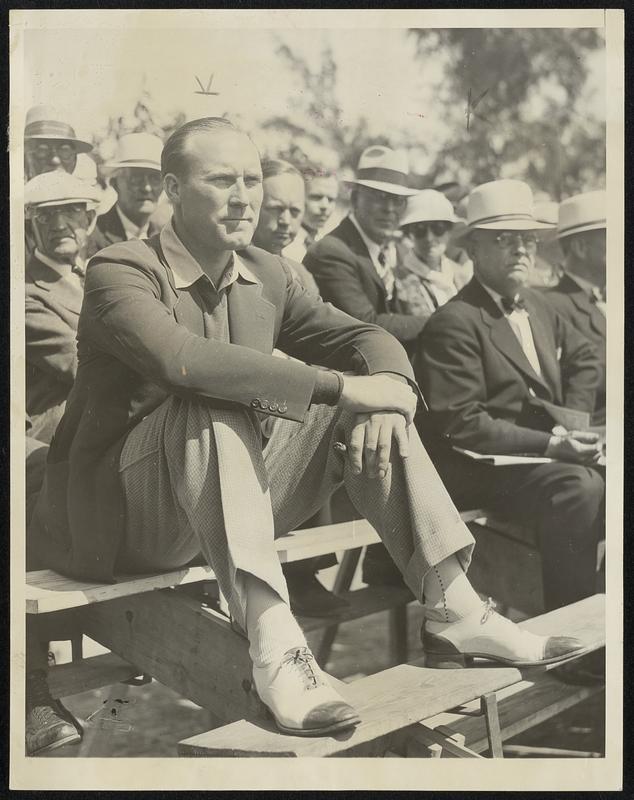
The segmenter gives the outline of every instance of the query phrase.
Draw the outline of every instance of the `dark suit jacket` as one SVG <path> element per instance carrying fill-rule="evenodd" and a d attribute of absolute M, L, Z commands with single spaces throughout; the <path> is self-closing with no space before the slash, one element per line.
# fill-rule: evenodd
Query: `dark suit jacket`
<path fill-rule="evenodd" d="M 116 209 L 116 202 L 105 214 L 98 216 L 96 226 L 89 238 L 87 257 L 90 257 L 100 250 L 112 244 L 120 242 L 127 241 L 124 229 Z M 151 222 L 148 231 L 148 236 L 150 237 L 159 232 Z"/>
<path fill-rule="evenodd" d="M 405 307 L 395 298 L 388 302 L 385 288 L 375 269 L 365 244 L 356 228 L 349 218 L 345 218 L 332 232 L 310 246 L 302 261 L 316 279 L 322 298 L 358 319 L 379 325 L 396 337 L 411 353 L 426 320 L 406 313 Z"/>
<path fill-rule="evenodd" d="M 77 369 L 77 354 L 76 337 L 82 297 L 60 279 L 56 272 L 32 255 L 26 267 L 26 295 L 25 318 L 26 348 L 26 406 L 32 422 L 31 435 L 43 442 L 49 443 L 63 413 L 65 401 L 72 387 Z"/>
<path fill-rule="evenodd" d="M 593 418 L 594 424 L 605 424 L 606 383 L 606 317 L 597 307 L 585 290 L 568 275 L 564 274 L 559 284 L 545 293 L 545 297 L 556 310 L 561 315 L 582 334 L 594 344 L 600 360 L 600 375 Z"/>
<path fill-rule="evenodd" d="M 422 334 L 420 357 L 415 370 L 429 408 L 424 424 L 425 439 L 441 452 L 454 445 L 484 453 L 543 453 L 549 440 L 549 432 L 530 427 L 535 404 L 531 390 L 536 398 L 571 408 L 590 411 L 593 407 L 598 377 L 598 359 L 593 346 L 551 308 L 540 292 L 526 290 L 524 295 L 543 378 L 534 372 L 504 314 L 477 280 L 473 279 L 453 298 L 432 315 Z"/>
<path fill-rule="evenodd" d="M 177 291 L 173 275 L 160 246 L 159 235 L 150 240 L 122 242 L 99 253 L 89 264 L 78 334 L 79 366 L 75 384 L 49 453 L 46 478 L 29 530 L 35 552 L 48 567 L 81 578 L 111 580 L 124 528 L 124 506 L 118 473 L 120 452 L 129 431 L 171 395 L 204 398 L 220 407 L 269 409 L 269 413 L 301 422 L 310 405 L 318 368 L 271 355 L 274 346 L 302 361 L 366 375 L 388 370 L 414 380 L 407 354 L 396 340 L 377 327 L 358 322 L 303 289 L 283 259 L 252 246 L 238 253 L 260 282 L 254 284 L 238 279 L 229 289 L 228 304 L 231 344 L 204 338 L 204 318 L 196 285 Z"/>

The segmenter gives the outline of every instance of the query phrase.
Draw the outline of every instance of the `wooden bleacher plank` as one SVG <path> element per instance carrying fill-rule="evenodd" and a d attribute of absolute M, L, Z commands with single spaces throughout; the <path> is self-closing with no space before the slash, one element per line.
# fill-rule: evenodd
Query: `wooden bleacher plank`
<path fill-rule="evenodd" d="M 603 691 L 603 686 L 578 686 L 568 685 L 549 675 L 544 675 L 536 681 L 524 680 L 500 690 L 497 694 L 500 725 L 502 733 L 502 740 L 507 740 L 549 719 L 570 707 Z M 478 754 L 487 750 L 489 746 L 484 717 L 479 714 L 480 705 L 478 701 L 473 701 L 462 708 L 460 712 L 445 712 L 424 721 L 424 725 L 429 728 L 445 727 L 465 736 L 465 745 Z M 426 745 L 427 737 L 421 737 L 420 742 Z M 411 735 L 417 741 L 418 736 L 415 730 Z"/>
<path fill-rule="evenodd" d="M 247 640 L 235 632 L 226 618 L 210 609 L 201 606 L 200 602 L 177 591 L 165 590 L 159 592 L 138 594 L 85 606 L 82 610 L 85 634 L 89 637 L 184 697 L 206 708 L 223 721 L 259 717 L 262 708 L 251 690 L 252 669 Z"/>
<path fill-rule="evenodd" d="M 47 681 L 52 697 L 61 698 L 125 681 L 138 676 L 140 672 L 138 668 L 112 653 L 107 653 L 64 664 L 56 665 L 48 669 L 47 676 Z"/>
<path fill-rule="evenodd" d="M 208 566 L 196 566 L 173 571 L 148 575 L 121 575 L 117 583 L 103 584 L 69 579 L 51 570 L 34 571 L 27 574 L 26 612 L 31 614 L 44 613 L 106 601 L 133 594 L 204 580 L 214 580 L 214 572 Z M 355 520 L 349 522 L 296 531 L 279 538 L 274 542 L 282 563 L 359 547 L 379 541 L 378 534 L 366 520 Z"/>
<path fill-rule="evenodd" d="M 605 629 L 606 625 L 605 610 L 605 594 L 596 594 L 575 603 L 549 612 L 521 623 L 519 627 L 537 634 L 551 634 L 556 633 L 577 637 L 587 645 L 595 649 L 605 645 Z"/>
<path fill-rule="evenodd" d="M 217 757 L 256 756 L 313 757 L 335 756 L 389 736 L 427 717 L 518 681 L 521 677 L 519 671 L 513 668 L 476 669 L 449 671 L 427 669 L 417 664 L 402 664 L 371 676 L 360 679 L 340 689 L 345 699 L 354 705 L 363 720 L 354 730 L 327 737 L 305 738 L 281 734 L 271 725 L 265 726 L 244 720 L 189 738 L 179 744 L 179 754 L 187 756 L 213 756 Z"/>

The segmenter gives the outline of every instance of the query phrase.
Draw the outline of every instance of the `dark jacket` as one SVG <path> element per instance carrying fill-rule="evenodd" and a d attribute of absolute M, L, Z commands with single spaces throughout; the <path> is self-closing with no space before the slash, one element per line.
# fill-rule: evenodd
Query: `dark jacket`
<path fill-rule="evenodd" d="M 312 245 L 308 250 L 303 260 L 304 264 L 314 276 L 323 299 L 360 320 L 381 326 L 399 340 L 412 353 L 416 340 L 426 320 L 409 314 L 405 306 L 395 297 L 388 301 L 385 286 L 376 271 L 364 242 L 350 218 L 345 218 L 334 230 Z"/>
<path fill-rule="evenodd" d="M 116 209 L 116 202 L 106 213 L 97 217 L 96 227 L 90 236 L 87 257 L 90 257 L 100 250 L 112 244 L 128 241 L 121 221 Z M 147 236 L 151 237 L 160 231 L 150 223 Z"/>
<path fill-rule="evenodd" d="M 29 531 L 34 550 L 48 567 L 83 579 L 112 580 L 124 527 L 124 504 L 118 473 L 120 452 L 128 432 L 171 395 L 205 398 L 221 407 L 270 409 L 269 413 L 301 422 L 310 405 L 318 368 L 271 355 L 274 346 L 303 361 L 364 374 L 389 371 L 414 379 L 407 356 L 397 341 L 377 327 L 360 323 L 302 289 L 283 259 L 250 246 L 238 254 L 260 282 L 252 283 L 238 279 L 229 289 L 228 304 L 231 344 L 207 339 L 196 285 L 177 291 L 173 275 L 160 246 L 159 235 L 150 240 L 122 242 L 99 253 L 89 264 L 78 334 L 79 365 L 75 384 L 49 453 L 46 478 Z"/>
<path fill-rule="evenodd" d="M 43 442 L 50 442 L 64 410 L 65 402 L 73 384 L 77 368 L 77 351 L 76 338 L 82 295 L 62 280 L 58 273 L 42 262 L 33 254 L 27 264 L 25 286 L 26 302 L 25 307 L 26 407 L 32 423 L 31 435 Z"/>
<path fill-rule="evenodd" d="M 587 292 L 570 275 L 564 274 L 559 284 L 545 293 L 546 299 L 557 311 L 561 315 L 583 335 L 593 343 L 598 353 L 600 364 L 600 373 L 593 418 L 593 422 L 598 425 L 605 424 L 606 385 L 606 317 L 597 307 Z"/>
<path fill-rule="evenodd" d="M 594 347 L 558 314 L 538 291 L 526 290 L 524 296 L 543 377 L 537 376 L 525 355 L 505 315 L 477 280 L 473 280 L 431 316 L 422 335 L 420 357 L 415 370 L 429 408 L 424 420 L 425 442 L 445 449 L 453 445 L 485 453 L 544 453 L 550 433 L 532 427 L 532 420 L 540 419 L 538 403 L 539 399 L 570 408 L 589 411 L 593 408 L 598 378 L 598 360 Z"/>

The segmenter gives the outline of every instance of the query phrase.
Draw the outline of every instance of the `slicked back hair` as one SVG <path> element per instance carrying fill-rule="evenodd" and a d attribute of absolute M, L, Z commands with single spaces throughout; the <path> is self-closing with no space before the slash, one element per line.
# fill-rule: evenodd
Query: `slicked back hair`
<path fill-rule="evenodd" d="M 163 179 L 168 172 L 181 177 L 186 174 L 187 169 L 186 158 L 186 145 L 189 138 L 195 134 L 213 131 L 233 132 L 249 137 L 226 118 L 218 117 L 206 117 L 188 122 L 173 132 L 164 144 L 161 156 L 161 171 Z"/>
<path fill-rule="evenodd" d="M 295 175 L 303 180 L 302 174 L 294 165 L 287 161 L 280 159 L 266 159 L 261 163 L 263 179 L 280 175 L 287 174 Z"/>

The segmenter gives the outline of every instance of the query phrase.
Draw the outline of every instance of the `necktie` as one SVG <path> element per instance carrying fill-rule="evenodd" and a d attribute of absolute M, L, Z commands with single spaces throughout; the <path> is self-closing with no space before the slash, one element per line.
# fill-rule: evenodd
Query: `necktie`
<path fill-rule="evenodd" d="M 389 243 L 382 246 L 377 259 L 379 266 L 378 273 L 385 287 L 388 301 L 392 299 L 395 279 L 394 274 L 394 270 L 391 261 L 391 252 L 390 245 Z"/>
<path fill-rule="evenodd" d="M 506 313 L 511 313 L 516 310 L 524 310 L 526 307 L 525 300 L 518 295 L 512 299 L 501 297 L 501 304 Z"/>

